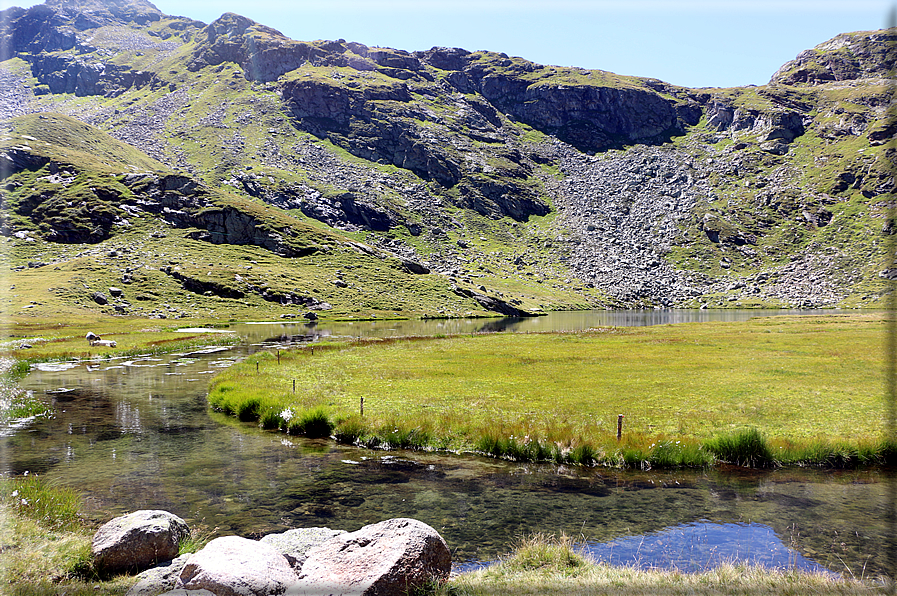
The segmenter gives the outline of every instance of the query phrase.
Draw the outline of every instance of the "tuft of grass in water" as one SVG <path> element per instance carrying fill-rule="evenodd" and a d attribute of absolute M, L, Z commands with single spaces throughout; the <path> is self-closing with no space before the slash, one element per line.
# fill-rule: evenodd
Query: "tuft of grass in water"
<path fill-rule="evenodd" d="M 289 434 L 306 436 L 310 438 L 322 438 L 330 436 L 334 426 L 330 419 L 326 410 L 322 407 L 316 407 L 311 409 L 300 412 L 288 422 L 287 429 Z"/>
<path fill-rule="evenodd" d="M 514 552 L 500 561 L 509 571 L 527 571 L 538 570 L 564 573 L 574 569 L 583 567 L 587 562 L 581 555 L 575 551 L 575 543 L 573 539 L 565 534 L 557 536 L 541 533 L 536 533 L 519 539 L 513 546 Z"/>
<path fill-rule="evenodd" d="M 706 449 L 722 461 L 736 465 L 748 467 L 774 467 L 777 463 L 769 444 L 757 428 L 747 428 L 733 433 L 712 438 L 705 442 Z"/>

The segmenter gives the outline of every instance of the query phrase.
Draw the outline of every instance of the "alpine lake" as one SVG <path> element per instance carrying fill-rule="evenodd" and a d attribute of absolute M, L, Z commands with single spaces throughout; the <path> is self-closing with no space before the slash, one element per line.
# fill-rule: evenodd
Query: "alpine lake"
<path fill-rule="evenodd" d="M 28 421 L 0 435 L 0 473 L 19 475 L 27 471 L 82 492 L 90 515 L 100 522 L 137 509 L 166 509 L 219 535 L 235 534 L 252 538 L 292 528 L 323 526 L 350 531 L 392 517 L 414 517 L 438 529 L 452 550 L 455 571 L 482 566 L 508 552 L 519 537 L 538 532 L 573 536 L 588 555 L 611 563 L 696 571 L 723 561 L 740 561 L 776 568 L 823 570 L 859 578 L 886 573 L 887 515 L 894 473 L 878 469 L 844 470 L 802 469 L 754 470 L 723 466 L 705 470 L 623 470 L 509 462 L 471 455 L 368 450 L 324 440 L 307 440 L 264 430 L 211 411 L 206 400 L 207 381 L 217 372 L 260 349 L 285 349 L 329 336 L 363 337 L 570 330 L 600 327 L 743 319 L 780 314 L 824 314 L 829 311 L 663 310 L 552 313 L 538 318 L 309 323 L 296 321 L 232 324 L 228 329 L 248 339 L 242 345 L 160 356 L 37 365 L 20 385 L 52 401 L 53 416 Z"/>

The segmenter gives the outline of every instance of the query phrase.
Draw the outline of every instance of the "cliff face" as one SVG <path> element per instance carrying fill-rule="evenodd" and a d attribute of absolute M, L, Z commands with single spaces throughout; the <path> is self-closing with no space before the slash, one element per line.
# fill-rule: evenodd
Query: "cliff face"
<path fill-rule="evenodd" d="M 41 6 L 4 11 L 0 33 L 11 53 L 0 64 L 3 117 L 46 111 L 62 112 L 89 123 L 201 183 L 335 229 L 355 233 L 379 250 L 456 280 L 481 276 L 517 293 L 572 295 L 562 305 L 822 305 L 870 303 L 883 291 L 880 233 L 892 230 L 883 213 L 894 187 L 887 145 L 895 130 L 886 113 L 890 91 L 885 78 L 894 65 L 895 34 L 886 31 L 843 34 L 799 55 L 776 72 L 767 86 L 724 89 L 686 89 L 648 78 L 625 77 L 602 71 L 540 65 L 500 53 L 436 47 L 422 52 L 370 47 L 342 40 L 302 42 L 232 12 L 209 24 L 163 14 L 146 1 L 52 0 Z M 258 227 L 243 207 L 177 205 L 173 194 L 158 215 L 173 225 L 200 229 L 193 237 L 212 242 L 258 246 L 291 258 L 309 253 L 286 226 Z M 59 220 L 69 211 L 40 206 L 40 193 L 30 193 L 31 209 L 8 218 L 7 230 Z M 104 219 L 63 240 L 98 242 L 114 237 L 121 214 L 111 210 Z M 18 147 L 7 154 L 22 163 L 37 158 Z"/>

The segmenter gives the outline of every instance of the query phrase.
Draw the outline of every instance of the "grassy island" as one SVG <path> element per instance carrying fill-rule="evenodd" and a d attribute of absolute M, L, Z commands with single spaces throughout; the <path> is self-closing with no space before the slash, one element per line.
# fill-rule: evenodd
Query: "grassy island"
<path fill-rule="evenodd" d="M 814 464 L 844 466 L 890 462 L 896 450 L 884 437 L 886 417 L 883 376 L 885 319 L 879 314 L 849 314 L 828 316 L 759 318 L 744 322 L 594 329 L 575 333 L 509 334 L 332 342 L 289 351 L 260 353 L 213 378 L 208 399 L 214 408 L 269 429 L 311 436 L 333 436 L 338 440 L 372 447 L 472 451 L 508 459 L 643 467 L 706 465 L 721 461 L 744 465 Z M 616 437 L 619 413 L 624 415 L 621 440 Z"/>

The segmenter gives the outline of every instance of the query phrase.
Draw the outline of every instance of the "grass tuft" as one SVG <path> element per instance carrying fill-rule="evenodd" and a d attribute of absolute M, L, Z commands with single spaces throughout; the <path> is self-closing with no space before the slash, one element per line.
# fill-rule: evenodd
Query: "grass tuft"
<path fill-rule="evenodd" d="M 519 539 L 513 547 L 513 553 L 500 561 L 510 571 L 527 571 L 538 570 L 558 572 L 564 572 L 584 566 L 586 561 L 580 554 L 575 551 L 575 543 L 572 538 L 563 533 L 559 536 L 550 535 L 542 533 L 536 533 Z"/>
<path fill-rule="evenodd" d="M 722 461 L 736 465 L 748 467 L 758 467 L 763 468 L 776 466 L 777 462 L 768 443 L 757 428 L 747 428 L 730 434 L 724 435 L 707 440 L 704 445 L 707 450 Z"/>
<path fill-rule="evenodd" d="M 327 412 L 323 407 L 317 407 L 301 412 L 290 420 L 287 427 L 289 434 L 296 435 L 302 435 L 312 438 L 320 438 L 329 437 L 333 431 L 334 425 L 331 421 Z"/>

